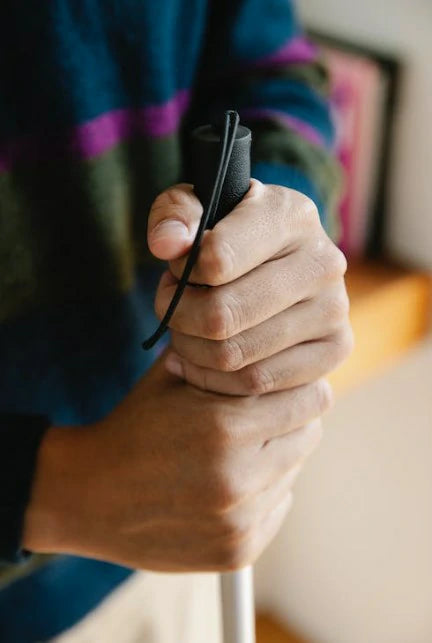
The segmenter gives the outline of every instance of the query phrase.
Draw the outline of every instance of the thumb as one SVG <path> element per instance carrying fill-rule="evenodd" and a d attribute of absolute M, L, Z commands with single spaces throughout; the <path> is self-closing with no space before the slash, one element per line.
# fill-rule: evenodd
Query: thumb
<path fill-rule="evenodd" d="M 161 259 L 172 260 L 183 256 L 190 250 L 197 230 L 202 212 L 202 205 L 194 193 L 192 185 L 186 184 L 178 184 L 161 193 L 156 199 L 151 208 L 148 221 L 148 245 L 152 254 Z"/>

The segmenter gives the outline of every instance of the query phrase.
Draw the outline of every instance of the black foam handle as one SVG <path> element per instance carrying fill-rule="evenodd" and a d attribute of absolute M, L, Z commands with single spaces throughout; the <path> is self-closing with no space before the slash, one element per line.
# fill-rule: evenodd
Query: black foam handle
<path fill-rule="evenodd" d="M 242 199 L 250 187 L 251 165 L 250 155 L 251 143 L 251 131 L 246 127 L 239 125 L 237 131 L 235 140 L 222 191 L 218 209 L 211 223 L 211 227 L 228 214 Z M 216 128 L 210 125 L 197 127 L 192 134 L 191 162 L 192 166 L 192 180 L 195 192 L 206 210 L 211 195 L 220 157 L 221 138 Z"/>

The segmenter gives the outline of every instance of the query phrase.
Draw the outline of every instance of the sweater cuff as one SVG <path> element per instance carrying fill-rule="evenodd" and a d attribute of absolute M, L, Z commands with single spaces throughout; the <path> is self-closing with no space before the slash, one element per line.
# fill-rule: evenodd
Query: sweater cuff
<path fill-rule="evenodd" d="M 0 414 L 0 435 L 3 456 L 0 471 L 0 561 L 4 563 L 18 563 L 23 561 L 29 554 L 21 549 L 21 544 L 24 516 L 30 496 L 33 477 L 39 445 L 46 430 L 50 425 L 48 418 L 41 416 L 30 416 L 10 414 Z"/>
<path fill-rule="evenodd" d="M 255 162 L 252 168 L 252 176 L 264 183 L 280 185 L 299 191 L 309 197 L 317 206 L 322 224 L 326 229 L 327 221 L 327 215 L 323 201 L 313 180 L 295 166 L 280 163 L 266 162 Z"/>

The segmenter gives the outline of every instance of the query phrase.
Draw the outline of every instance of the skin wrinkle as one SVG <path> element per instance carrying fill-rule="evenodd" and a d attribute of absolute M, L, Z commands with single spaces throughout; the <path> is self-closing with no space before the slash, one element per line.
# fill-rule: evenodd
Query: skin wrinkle
<path fill-rule="evenodd" d="M 229 2 L 213 2 L 211 15 L 206 12 L 207 0 L 189 3 L 142 3 L 134 16 L 125 3 L 117 3 L 113 16 L 92 0 L 69 10 L 59 3 L 10 3 L 10 20 L 4 13 L 2 45 L 6 53 L 19 46 L 2 83 L 25 100 L 2 101 L 6 140 L 47 133 L 45 144 L 36 146 L 22 168 L 31 176 L 12 196 L 11 203 L 26 198 L 24 220 L 36 205 L 44 225 L 32 224 L 34 235 L 9 233 L 2 243 L 7 254 L 17 238 L 23 243 L 21 256 L 5 260 L 7 270 L 24 269 L 24 282 L 15 279 L 7 290 L 1 283 L 2 319 L 25 317 L 27 306 L 42 309 L 51 304 L 61 311 L 64 293 L 87 293 L 89 300 L 71 302 L 84 313 L 89 301 L 95 303 L 100 331 L 88 345 L 80 345 L 80 333 L 88 330 L 85 321 L 61 337 L 65 345 L 73 335 L 72 350 L 83 357 L 79 364 L 67 359 L 47 332 L 43 338 L 54 358 L 45 364 L 53 373 L 53 387 L 44 386 L 51 398 L 65 397 L 58 407 L 72 424 L 97 421 L 79 432 L 54 426 L 47 433 L 39 457 L 24 538 L 29 547 L 63 549 L 133 566 L 170 570 L 226 568 L 259 555 L 277 529 L 290 502 L 276 503 L 276 495 L 266 497 L 262 522 L 251 483 L 267 485 L 273 464 L 257 454 L 253 472 L 247 463 L 258 444 L 289 429 L 291 391 L 238 399 L 212 390 L 211 372 L 205 374 L 206 392 L 167 372 L 163 360 L 140 380 L 146 364 L 140 353 L 140 326 L 150 320 L 150 269 L 146 270 L 137 292 L 132 286 L 138 265 L 152 258 L 146 247 L 147 214 L 154 197 L 185 174 L 186 133 L 193 122 L 206 122 L 209 108 L 234 101 L 246 110 L 254 106 L 283 110 L 288 128 L 266 112 L 266 121 L 254 121 L 253 171 L 269 182 L 296 186 L 317 200 L 323 220 L 329 222 L 335 190 L 334 159 L 328 149 L 311 146 L 307 128 L 300 128 L 307 138 L 294 134 L 291 127 L 306 121 L 327 144 L 332 136 L 327 104 L 322 94 L 323 78 L 316 65 L 289 65 L 289 57 L 308 59 L 308 42 L 298 42 L 299 28 L 290 1 L 274 0 L 271 13 L 265 1 L 244 3 L 244 9 L 234 17 Z M 267 262 L 282 242 L 287 255 L 291 245 L 301 249 L 304 237 L 316 232 L 305 198 L 284 188 L 260 184 L 252 201 L 241 207 L 222 230 L 218 243 L 234 240 L 232 274 L 238 279 L 266 262 L 277 278 L 279 264 Z M 225 501 L 221 471 L 224 466 L 246 484 L 229 491 L 239 500 L 248 489 L 250 540 L 240 549 L 234 539 L 207 547 L 206 532 L 220 533 L 223 526 L 211 513 Z M 68 162 L 84 152 L 91 155 L 96 175 L 104 164 L 106 146 L 114 145 L 121 154 L 111 171 L 94 185 L 87 161 Z M 99 305 L 98 295 L 102 290 L 110 296 L 128 292 L 127 309 L 117 316 L 111 334 L 106 332 L 115 316 Z M 187 252 L 188 239 L 166 235 L 153 254 L 171 260 Z M 310 389 L 303 388 L 296 422 L 305 423 L 316 402 Z M 31 410 L 46 403 L 23 382 L 22 403 Z M 200 334 L 199 323 L 213 299 L 204 297 L 189 340 Z M 119 536 L 125 518 L 137 527 L 132 543 Z M 245 297 L 265 296 L 266 285 L 245 286 Z M 56 364 L 72 365 L 76 375 L 63 382 Z M 295 453 L 300 462 L 308 447 L 300 432 Z M 249 326 L 250 307 L 241 305 L 238 322 Z M 165 526 L 151 521 L 158 506 L 167 517 Z M 197 72 L 201 66 L 222 81 L 216 85 Z M 248 357 L 253 365 L 259 341 L 250 341 Z M 6 220 L 14 219 L 13 208 L 3 194 Z M 197 343 L 187 353 L 193 365 L 202 344 Z M 182 216 L 191 234 L 195 228 L 188 209 Z M 231 268 L 224 261 L 218 279 L 224 281 Z M 252 68 L 263 59 L 267 67 L 265 76 Z M 274 299 L 282 298 L 283 283 L 275 284 Z M 230 321 L 227 310 L 217 321 L 221 328 Z M 33 371 L 35 385 L 44 378 L 42 369 Z M 43 515 L 57 526 L 48 535 Z M 33 20 L 20 9 L 35 5 Z M 145 502 L 138 501 L 140 481 L 145 488 Z M 77 126 L 81 134 L 73 140 L 66 134 Z M 240 60 L 246 64 L 239 77 L 234 76 Z M 167 519 L 174 506 L 180 521 Z M 288 455 L 290 438 L 279 445 Z M 37 329 L 30 318 L 31 336 L 37 338 Z M 67 160 L 56 153 L 69 146 Z M 22 165 L 11 179 L 20 182 Z M 17 370 L 11 350 L 10 371 Z M 329 351 L 338 351 L 338 346 L 330 341 Z M 212 485 L 208 474 L 220 475 Z M 233 511 L 234 526 L 242 518 Z M 231 307 L 239 303 L 234 292 Z M 126 144 L 115 144 L 131 135 Z M 33 290 L 40 283 L 46 291 Z M 189 529 L 175 530 L 182 523 Z"/>
<path fill-rule="evenodd" d="M 261 349 L 270 349 L 270 346 L 284 346 L 288 348 L 295 344 L 318 339 L 322 331 L 321 320 L 323 316 L 321 309 L 326 309 L 309 298 L 305 298 L 286 311 L 277 314 L 253 328 L 237 334 L 226 340 L 211 340 L 203 338 L 194 338 L 194 341 L 199 341 L 200 349 L 198 353 L 200 366 L 213 366 L 227 372 L 239 370 L 245 366 L 249 361 L 258 358 L 264 359 L 279 351 L 275 349 L 265 354 L 260 354 Z M 182 358 L 188 359 L 192 344 L 187 335 L 174 330 L 172 334 L 173 346 Z M 307 331 L 308 336 L 302 339 L 299 335 L 305 327 L 305 322 L 316 324 L 317 328 L 313 332 Z M 341 325 L 340 316 L 335 315 L 334 320 L 329 326 L 329 335 Z M 299 321 L 294 315 L 299 311 L 303 316 Z M 285 343 L 280 345 L 276 344 L 279 339 Z M 292 331 L 297 332 L 297 336 L 292 337 Z M 241 345 L 239 349 L 231 347 Z M 230 357 L 234 353 L 236 359 Z M 344 308 L 339 309 L 342 313 Z M 241 357 L 237 356 L 241 353 Z"/>
<path fill-rule="evenodd" d="M 276 196 L 265 193 L 265 203 L 264 207 L 251 203 L 251 212 L 247 212 L 247 218 L 256 213 L 258 220 L 255 226 L 249 233 L 249 247 L 258 248 L 265 247 L 268 242 L 268 229 L 277 223 L 279 230 L 279 234 L 275 235 L 279 246 L 270 258 L 266 257 L 262 263 L 268 262 L 273 256 L 280 257 L 300 248 L 305 238 L 304 233 L 304 227 L 318 228 L 319 219 L 316 207 L 310 199 L 295 191 L 290 191 L 295 195 L 290 197 L 288 203 L 282 202 L 282 196 L 284 189 L 279 186 L 268 186 L 278 193 Z M 245 255 L 243 239 L 244 235 L 242 227 L 237 225 L 243 216 L 245 208 L 248 204 L 248 199 L 252 202 L 256 199 L 255 195 L 251 196 L 253 186 L 243 202 L 233 210 L 231 224 L 234 220 L 236 224 L 229 232 L 229 245 L 235 249 L 231 252 L 236 258 L 237 263 L 242 261 L 242 256 L 239 257 L 239 246 Z M 199 256 L 197 264 L 191 274 L 191 279 L 198 283 L 208 283 L 212 285 L 220 285 L 219 281 L 214 275 L 214 266 L 210 263 L 207 269 L 201 266 Z M 207 236 L 202 244 L 200 256 L 207 256 L 207 244 L 213 247 L 214 239 L 223 235 L 227 224 L 226 219 L 219 222 L 212 231 L 207 231 Z M 174 275 L 179 278 L 183 271 L 185 259 L 171 262 L 170 266 Z M 235 275 L 225 275 L 224 283 L 228 283 L 236 279 Z M 304 206 L 309 209 L 305 216 L 302 210 Z M 287 235 L 287 230 L 291 227 L 291 233 Z M 302 215 L 296 215 L 297 210 Z"/>
<path fill-rule="evenodd" d="M 36 480 L 36 502 L 31 505 L 24 543 L 41 552 L 51 549 L 96 556 L 131 566 L 159 570 L 225 570 L 254 561 L 278 529 L 291 500 L 289 483 L 286 496 L 283 480 L 289 470 L 299 466 L 317 444 L 322 434 L 320 417 L 332 403 L 329 386 L 321 378 L 350 352 L 350 335 L 343 275 L 345 265 L 310 211 L 309 202 L 281 188 L 261 186 L 253 208 L 250 203 L 222 221 L 217 234 L 207 246 L 215 255 L 208 259 L 206 269 L 220 265 L 226 250 L 224 238 L 229 239 L 236 263 L 225 284 L 204 288 L 187 288 L 172 319 L 173 343 L 116 409 L 84 433 L 86 444 L 77 439 L 77 432 L 52 429 L 40 457 L 45 461 Z M 299 209 L 293 213 L 293 241 L 299 248 L 269 262 L 276 249 L 288 246 L 281 238 L 281 222 L 293 201 Z M 50 493 L 56 462 L 64 462 L 66 452 L 66 474 L 74 489 L 65 489 L 61 504 Z M 154 306 L 161 316 L 170 300 L 177 280 L 169 270 L 162 276 Z M 229 360 L 237 341 L 237 359 L 250 362 L 237 370 L 223 370 L 211 359 L 215 346 L 224 348 L 218 359 Z M 175 236 L 165 240 L 159 251 L 175 257 L 188 249 Z M 142 470 L 151 472 L 145 503 L 136 502 L 137 481 Z M 273 222 L 267 221 L 266 239 L 257 240 L 267 216 L 258 205 L 268 209 L 267 198 L 278 210 Z M 41 516 L 54 515 L 56 528 L 41 536 Z M 88 462 L 102 460 L 106 466 L 95 480 Z M 186 185 L 183 195 L 167 196 L 186 208 L 190 194 Z M 149 242 L 161 216 L 157 210 L 150 217 Z M 98 522 L 85 529 L 96 501 L 98 505 Z M 126 529 L 135 536 L 119 546 L 118 533 Z M 211 527 L 221 537 L 215 542 L 205 537 Z M 114 467 L 123 486 L 116 485 L 109 473 Z M 127 513 L 122 509 L 124 497 L 133 498 Z M 120 521 L 116 533 L 105 528 L 113 521 Z M 321 300 L 334 298 L 325 314 Z M 297 328 L 295 335 L 286 328 L 287 323 Z M 167 508 L 158 516 L 151 508 Z M 138 548 L 139 541 L 148 543 L 149 548 Z M 269 356 L 259 359 L 264 346 Z M 169 220 L 174 214 L 169 208 L 165 213 Z M 51 458 L 56 449 L 60 449 L 60 456 Z M 156 454 L 158 466 L 150 466 Z M 284 498 L 279 502 L 279 488 Z M 316 261 L 314 249 L 320 252 Z"/>
<path fill-rule="evenodd" d="M 300 263 L 295 256 L 289 255 L 279 261 L 279 270 L 275 273 L 272 265 L 264 264 L 242 278 L 236 299 L 242 302 L 246 302 L 248 307 L 243 317 L 249 319 L 249 325 L 256 325 L 285 308 L 296 304 L 305 298 L 315 295 L 319 285 L 313 280 L 314 274 L 308 275 L 306 260 Z M 195 334 L 189 330 L 194 319 L 199 320 L 200 326 L 202 317 L 201 309 L 204 304 L 208 302 L 213 316 L 215 305 L 211 300 L 217 296 L 212 291 L 190 290 L 186 291 L 175 312 L 171 321 L 171 327 L 180 330 L 183 323 L 188 329 L 188 333 Z M 221 329 L 216 322 L 216 334 L 212 323 L 204 331 L 206 336 L 211 339 L 224 339 L 245 330 L 240 326 L 230 327 L 233 317 L 236 322 L 236 313 L 227 308 L 230 318 L 226 323 L 230 330 Z M 157 296 L 157 315 L 161 317 L 173 295 L 176 286 L 169 286 L 159 290 Z M 220 301 L 225 296 L 232 297 L 231 288 L 237 288 L 237 281 L 232 283 L 219 287 L 216 301 L 220 307 Z M 264 283 L 260 286 L 261 292 L 257 291 L 255 277 L 258 273 L 266 276 Z M 291 286 L 289 290 L 292 294 L 290 298 L 286 296 L 287 290 L 285 280 L 288 276 L 290 280 Z M 313 284 L 313 289 L 305 292 L 303 283 Z M 279 302 L 281 298 L 281 292 L 285 299 L 275 310 L 275 302 Z M 304 252 L 299 250 L 300 257 Z M 256 301 L 260 302 L 257 309 Z M 256 315 L 251 320 L 251 314 Z M 307 276 L 313 277 L 308 281 Z M 254 299 L 250 301 L 252 294 Z"/>

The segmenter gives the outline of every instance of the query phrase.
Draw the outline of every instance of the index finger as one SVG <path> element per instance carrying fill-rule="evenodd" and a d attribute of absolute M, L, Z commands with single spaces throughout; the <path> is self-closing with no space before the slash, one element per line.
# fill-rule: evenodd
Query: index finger
<path fill-rule="evenodd" d="M 250 189 L 244 198 L 230 214 L 204 235 L 197 262 L 191 274 L 190 281 L 195 283 L 216 286 L 231 282 L 265 262 L 296 250 L 310 231 L 312 226 L 316 227 L 319 222 L 318 210 L 312 200 L 299 192 L 281 186 L 265 185 L 252 178 Z M 178 279 L 182 274 L 186 258 L 170 262 L 170 270 Z"/>

